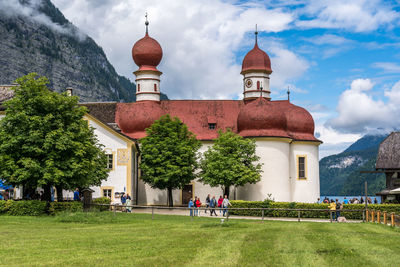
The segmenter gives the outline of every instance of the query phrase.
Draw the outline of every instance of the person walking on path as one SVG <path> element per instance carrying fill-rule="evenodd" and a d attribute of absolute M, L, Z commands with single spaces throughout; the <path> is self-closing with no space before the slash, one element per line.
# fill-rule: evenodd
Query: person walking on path
<path fill-rule="evenodd" d="M 131 212 L 131 206 L 130 208 L 131 204 L 131 199 L 129 195 L 129 193 L 126 198 L 126 212 L 130 212 L 129 213 Z"/>
<path fill-rule="evenodd" d="M 217 206 L 217 202 L 215 198 L 215 196 L 212 196 L 214 197 L 210 200 L 210 204 L 209 205 L 211 209 L 210 210 L 210 216 L 214 215 L 212 214 L 214 213 L 216 217 L 217 215 L 215 211 L 215 207 Z"/>
<path fill-rule="evenodd" d="M 194 216 L 198 216 L 197 201 L 197 196 L 195 196 L 195 198 L 193 202 L 194 214 Z"/>
<path fill-rule="evenodd" d="M 220 209 L 220 213 L 221 215 L 222 206 L 223 198 L 220 194 L 220 196 L 218 200 L 218 207 L 220 208 L 219 211 Z"/>
<path fill-rule="evenodd" d="M 229 206 L 231 206 L 231 202 L 230 204 L 228 197 L 227 199 L 227 195 L 225 195 L 225 199 L 224 197 L 222 204 L 223 210 L 223 215 L 224 217 L 227 212 L 228 205 Z"/>
<path fill-rule="evenodd" d="M 196 207 L 198 211 L 198 216 L 200 216 L 200 208 L 202 204 L 199 197 L 198 199 L 197 197 L 196 203 Z"/>
<path fill-rule="evenodd" d="M 205 215 L 207 212 L 207 208 L 209 208 L 210 204 L 210 194 L 208 194 L 206 198 L 206 204 Z"/>
<path fill-rule="evenodd" d="M 194 203 L 191 197 L 188 204 L 188 208 L 190 209 L 190 216 L 193 216 L 193 213 Z"/>
<path fill-rule="evenodd" d="M 126 205 L 126 201 L 127 199 L 125 193 L 123 193 L 121 197 L 121 202 L 124 207 Z M 126 208 L 122 207 L 122 209 L 125 209 L 125 210 L 121 210 L 123 211 L 127 211 L 126 210 Z"/>
<path fill-rule="evenodd" d="M 329 204 L 330 211 L 332 218 L 332 220 L 335 220 L 336 204 L 334 200 L 332 198 L 330 205 Z"/>
<path fill-rule="evenodd" d="M 76 201 L 80 201 L 79 189 L 77 188 L 76 188 L 73 194 L 73 200 Z"/>

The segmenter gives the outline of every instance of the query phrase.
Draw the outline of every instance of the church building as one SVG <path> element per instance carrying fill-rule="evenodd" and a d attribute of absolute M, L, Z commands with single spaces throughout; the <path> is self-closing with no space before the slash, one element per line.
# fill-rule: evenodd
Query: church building
<path fill-rule="evenodd" d="M 263 164 L 261 181 L 232 189 L 231 197 L 243 200 L 264 200 L 269 196 L 277 201 L 315 202 L 320 195 L 319 174 L 319 146 L 322 142 L 314 136 L 314 120 L 308 111 L 293 104 L 288 100 L 271 100 L 269 82 L 272 71 L 270 59 L 267 53 L 260 49 L 257 42 L 257 31 L 254 46 L 243 59 L 241 75 L 243 75 L 243 100 L 160 100 L 162 72 L 156 68 L 162 60 L 163 52 L 161 46 L 148 32 L 148 24 L 146 20 L 146 32 L 144 37 L 136 42 L 132 49 L 132 57 L 138 68 L 134 73 L 136 77 L 136 103 L 99 103 L 87 104 L 90 116 L 103 122 L 103 126 L 112 127 L 123 137 L 135 142 L 146 136 L 145 129 L 164 114 L 175 116 L 185 123 L 202 143 L 201 152 L 206 151 L 218 134 L 218 130 L 229 128 L 234 132 L 246 138 L 255 138 L 257 147 L 256 152 Z M 113 191 L 95 190 L 100 194 L 113 194 L 117 191 L 125 191 L 134 196 L 137 204 L 153 205 L 167 203 L 167 190 L 152 189 L 140 179 L 140 172 L 137 168 L 140 157 L 140 147 L 132 145 L 132 149 L 129 155 L 130 174 L 126 176 L 118 176 L 107 182 L 107 188 L 113 188 Z M 221 188 L 214 188 L 197 181 L 193 181 L 181 190 L 173 190 L 174 205 L 185 205 L 190 197 L 199 196 L 203 201 L 208 194 L 219 196 L 223 192 Z M 127 178 L 125 187 L 116 188 L 108 185 L 118 184 L 117 180 L 125 181 Z M 118 149 L 112 149 L 110 153 L 118 153 L 117 166 L 120 159 Z M 101 106 L 107 106 L 103 112 L 96 110 Z M 96 126 L 95 134 L 101 130 Z M 104 139 L 99 137 L 100 143 Z M 107 115 L 103 119 L 105 111 Z"/>

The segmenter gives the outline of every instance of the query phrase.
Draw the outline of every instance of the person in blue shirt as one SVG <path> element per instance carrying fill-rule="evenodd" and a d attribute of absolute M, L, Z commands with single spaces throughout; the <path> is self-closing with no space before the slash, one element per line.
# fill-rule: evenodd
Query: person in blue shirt
<path fill-rule="evenodd" d="M 76 201 L 80 201 L 79 189 L 77 187 L 74 192 L 74 195 L 73 200 Z"/>
<path fill-rule="evenodd" d="M 194 204 L 192 198 L 190 198 L 190 200 L 188 204 L 188 208 L 190 209 L 190 216 L 193 216 L 193 210 Z"/>
<path fill-rule="evenodd" d="M 343 204 L 348 204 L 349 203 L 347 198 L 345 197 L 344 196 Z"/>

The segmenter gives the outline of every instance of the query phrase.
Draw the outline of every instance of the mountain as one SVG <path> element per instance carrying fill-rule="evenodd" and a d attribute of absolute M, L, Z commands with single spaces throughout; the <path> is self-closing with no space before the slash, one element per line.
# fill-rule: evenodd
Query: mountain
<path fill-rule="evenodd" d="M 40 75 L 49 78 L 50 83 L 49 87 L 56 91 L 61 92 L 68 87 L 74 87 L 74 94 L 78 95 L 81 101 L 115 101 L 128 102 L 135 101 L 136 86 L 128 79 L 117 74 L 114 68 L 107 59 L 103 50 L 91 38 L 80 32 L 80 30 L 67 20 L 61 12 L 48 0 L 13 0 L 0 3 L 0 84 L 10 84 L 17 78 L 31 72 L 36 72 Z M 162 99 L 166 99 L 166 95 L 162 95 Z"/>
<path fill-rule="evenodd" d="M 341 153 L 326 157 L 320 160 L 320 182 L 321 196 L 328 195 L 364 195 L 364 181 L 367 180 L 368 184 L 368 190 L 369 194 L 374 194 L 382 190 L 385 186 L 385 178 L 383 174 L 372 174 L 360 173 L 361 170 L 375 170 L 376 158 L 380 142 L 381 143 L 386 136 L 387 135 L 366 135 L 357 141 Z"/>

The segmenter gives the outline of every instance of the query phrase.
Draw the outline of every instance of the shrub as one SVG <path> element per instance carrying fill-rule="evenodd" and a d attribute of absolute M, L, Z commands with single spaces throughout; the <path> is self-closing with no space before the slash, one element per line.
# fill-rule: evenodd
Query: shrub
<path fill-rule="evenodd" d="M 231 203 L 233 208 L 262 208 L 285 209 L 318 209 L 311 211 L 301 211 L 301 217 L 306 218 L 329 218 L 328 205 L 329 204 L 307 203 L 283 202 L 251 201 L 233 200 Z M 349 204 L 343 206 L 342 215 L 349 219 L 362 219 L 362 212 L 346 212 L 346 210 L 361 210 L 365 208 L 365 205 L 361 204 Z M 400 205 L 396 204 L 370 204 L 367 209 L 374 210 L 386 211 L 389 213 L 394 212 L 400 215 Z M 269 217 L 298 217 L 298 211 L 278 210 L 264 210 L 264 216 Z M 261 216 L 262 214 L 261 210 L 232 210 L 229 214 L 243 216 Z"/>
<path fill-rule="evenodd" d="M 82 202 L 74 201 L 72 202 L 52 202 L 50 203 L 49 212 L 50 215 L 54 215 L 60 212 L 78 212 L 83 211 L 83 204 Z"/>
<path fill-rule="evenodd" d="M 111 199 L 107 197 L 103 197 L 99 198 L 93 199 L 92 203 L 95 204 L 105 204 L 109 205 L 111 203 Z M 94 206 L 93 209 L 101 211 L 105 211 L 109 210 L 109 207 L 107 206 Z"/>
<path fill-rule="evenodd" d="M 37 216 L 49 214 L 53 215 L 59 212 L 63 211 L 74 212 L 83 210 L 82 202 L 52 202 L 48 204 L 48 202 L 36 200 L 20 200 L 22 201 L 6 200 L 8 201 L 0 200 L 0 214 L 19 216 Z"/>

